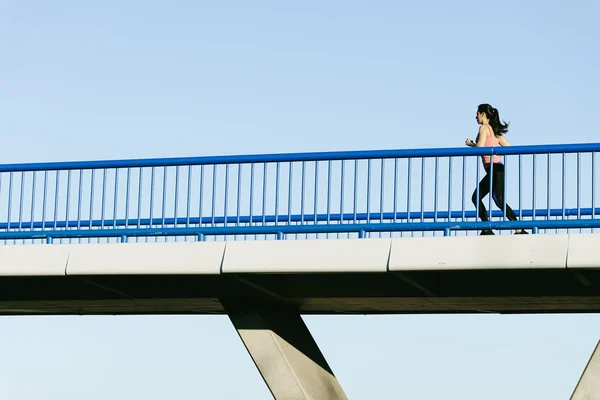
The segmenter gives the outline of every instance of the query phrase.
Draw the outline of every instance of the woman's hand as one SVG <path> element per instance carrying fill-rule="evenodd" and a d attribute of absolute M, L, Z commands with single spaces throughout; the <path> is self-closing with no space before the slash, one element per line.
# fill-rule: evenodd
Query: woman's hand
<path fill-rule="evenodd" d="M 475 147 L 476 145 L 471 139 L 467 138 L 465 142 L 465 145 L 471 147 Z"/>

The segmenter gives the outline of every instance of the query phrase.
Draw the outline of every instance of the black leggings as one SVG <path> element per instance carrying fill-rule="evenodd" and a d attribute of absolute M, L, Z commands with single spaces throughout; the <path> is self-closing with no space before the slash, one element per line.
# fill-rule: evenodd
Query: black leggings
<path fill-rule="evenodd" d="M 494 163 L 492 172 L 493 176 L 492 183 L 493 187 L 492 194 L 492 198 L 496 205 L 501 210 L 503 210 L 505 198 L 504 176 L 505 174 L 504 165 L 500 163 Z M 479 182 L 479 200 L 477 197 L 477 189 L 473 192 L 472 199 L 473 204 L 477 207 L 477 200 L 479 201 L 479 218 L 483 221 L 488 221 L 487 211 L 483 202 L 483 198 L 490 193 L 490 165 L 485 165 L 486 176 Z M 506 216 L 511 221 L 515 221 L 518 219 L 510 206 L 506 203 Z"/>

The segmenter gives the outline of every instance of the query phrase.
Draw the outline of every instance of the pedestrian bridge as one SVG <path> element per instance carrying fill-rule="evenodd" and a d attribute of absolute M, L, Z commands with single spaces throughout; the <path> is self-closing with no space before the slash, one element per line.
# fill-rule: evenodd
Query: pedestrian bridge
<path fill-rule="evenodd" d="M 336 152 L 0 165 L 0 239 L 5 245 L 0 247 L 0 314 L 226 313 L 220 299 L 268 300 L 298 308 L 303 313 L 538 312 L 596 312 L 600 310 L 599 273 L 600 258 L 597 159 L 600 144 Z M 488 196 L 485 207 L 492 211 L 490 222 L 477 221 L 478 205 L 472 205 L 471 195 L 484 175 L 480 155 L 501 154 L 505 169 L 506 199 L 520 219 L 509 222 Z M 481 229 L 494 229 L 496 236 L 478 236 Z M 526 229 L 530 235 L 513 235 L 514 229 Z"/>
<path fill-rule="evenodd" d="M 299 316 L 303 313 L 489 313 L 600 312 L 600 209 L 597 205 L 599 144 L 333 152 L 0 165 L 0 244 L 0 315 L 79 314 L 228 313 L 275 397 L 285 398 L 296 385 L 299 394 L 317 393 L 316 398 L 346 398 Z M 471 195 L 484 175 L 479 156 L 500 154 L 505 167 L 505 198 L 520 220 L 508 221 L 488 196 L 486 208 L 492 211 L 488 222 L 477 221 L 479 206 L 471 204 Z M 258 348 L 281 354 L 282 370 L 289 370 L 291 380 L 269 377 L 269 368 L 256 359 Z M 275 343 L 256 333 L 266 331 L 277 333 Z M 478 236 L 483 229 L 493 229 L 495 236 Z M 530 235 L 512 235 L 515 229 L 526 229 Z"/>

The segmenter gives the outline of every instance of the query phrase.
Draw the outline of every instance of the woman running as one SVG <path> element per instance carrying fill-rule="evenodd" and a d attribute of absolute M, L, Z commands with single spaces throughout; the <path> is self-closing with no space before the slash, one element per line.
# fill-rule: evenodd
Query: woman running
<path fill-rule="evenodd" d="M 482 160 L 486 175 L 479 183 L 479 198 L 477 198 L 477 189 L 473 192 L 472 201 L 475 206 L 479 203 L 479 218 L 483 221 L 488 221 L 488 215 L 483 200 L 491 191 L 492 198 L 498 208 L 503 211 L 505 200 L 505 193 L 504 178 L 505 170 L 503 165 L 499 156 L 494 155 L 492 161 L 490 156 L 483 155 Z M 510 146 L 510 144 L 504 136 L 508 131 L 508 124 L 500 122 L 499 114 L 497 109 L 488 104 L 479 104 L 476 117 L 477 123 L 480 124 L 479 132 L 475 143 L 470 138 L 465 141 L 466 145 L 472 147 L 485 147 Z M 516 221 L 518 220 L 514 212 L 510 206 L 506 203 L 506 217 L 511 221 Z M 494 232 L 490 229 L 481 231 L 481 235 L 494 235 Z M 514 234 L 528 234 L 525 230 L 519 229 Z M 492 172 L 493 176 L 490 176 L 490 163 L 493 162 Z M 490 179 L 492 179 L 492 185 L 490 185 Z"/>

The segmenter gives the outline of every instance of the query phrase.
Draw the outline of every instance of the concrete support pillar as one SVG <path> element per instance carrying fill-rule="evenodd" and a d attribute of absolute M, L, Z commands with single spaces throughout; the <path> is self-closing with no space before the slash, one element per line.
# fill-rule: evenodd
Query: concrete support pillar
<path fill-rule="evenodd" d="M 572 395 L 570 400 L 600 400 L 600 341 L 599 341 Z"/>
<path fill-rule="evenodd" d="M 221 300 L 229 317 L 268 387 L 275 399 L 282 400 L 326 399 L 331 400 L 348 399 L 297 310 L 286 308 L 268 303 L 258 303 L 252 304 Z"/>

